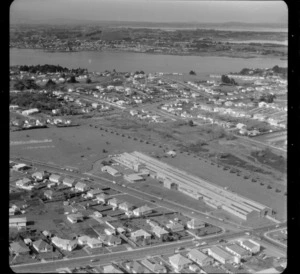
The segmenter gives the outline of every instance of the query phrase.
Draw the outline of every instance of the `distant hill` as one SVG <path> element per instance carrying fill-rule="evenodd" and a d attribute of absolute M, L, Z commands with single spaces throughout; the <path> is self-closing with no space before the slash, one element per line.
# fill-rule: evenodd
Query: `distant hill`
<path fill-rule="evenodd" d="M 232 28 L 267 28 L 274 29 L 278 28 L 287 29 L 287 22 L 277 23 L 265 23 L 259 22 L 255 23 L 243 22 L 227 22 L 221 23 L 199 22 L 150 22 L 128 21 L 112 21 L 92 20 L 88 20 L 65 18 L 57 18 L 49 20 L 38 19 L 24 18 L 18 18 L 11 15 L 11 24 L 24 24 L 63 25 L 96 25 L 106 27 L 135 27 L 166 28 L 213 28 L 223 28 L 227 29 Z"/>

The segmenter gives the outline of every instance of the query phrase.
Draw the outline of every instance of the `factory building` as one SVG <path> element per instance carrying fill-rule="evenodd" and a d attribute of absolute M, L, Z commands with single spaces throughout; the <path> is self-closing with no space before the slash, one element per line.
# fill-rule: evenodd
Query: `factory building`
<path fill-rule="evenodd" d="M 137 151 L 130 153 L 124 153 L 114 157 L 115 161 L 132 169 L 136 168 L 139 170 L 141 166 L 148 169 L 151 177 L 163 182 L 165 187 L 175 189 L 195 199 L 202 200 L 208 205 L 216 209 L 222 209 L 227 212 L 246 221 L 260 218 L 268 214 L 271 215 L 272 209 L 259 203 L 231 192 L 195 176 L 191 175 L 184 171 L 180 170 Z"/>
<path fill-rule="evenodd" d="M 231 244 L 233 245 L 229 245 L 225 247 L 227 251 L 228 251 L 232 254 L 240 258 L 240 259 L 244 259 L 250 257 L 251 257 L 251 253 L 245 249 L 236 244 Z"/>
<path fill-rule="evenodd" d="M 260 245 L 254 241 L 250 239 L 249 240 L 241 241 L 243 240 L 239 241 L 239 242 L 241 246 L 242 247 L 247 250 L 251 252 L 253 254 L 254 254 L 260 251 Z"/>
<path fill-rule="evenodd" d="M 216 260 L 223 264 L 229 263 L 233 263 L 233 262 L 237 263 L 241 263 L 240 262 L 239 258 L 227 252 L 223 249 L 217 246 L 215 246 L 213 247 L 208 249 L 208 255 L 212 257 Z"/>
<path fill-rule="evenodd" d="M 106 172 L 111 175 L 113 176 L 117 176 L 121 175 L 119 171 L 115 169 L 110 166 L 103 166 L 101 169 L 102 172 Z"/>

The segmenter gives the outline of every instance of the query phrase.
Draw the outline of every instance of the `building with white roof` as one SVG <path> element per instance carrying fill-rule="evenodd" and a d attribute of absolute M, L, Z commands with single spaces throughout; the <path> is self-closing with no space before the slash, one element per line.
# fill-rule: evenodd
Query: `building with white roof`
<path fill-rule="evenodd" d="M 206 255 L 197 249 L 192 249 L 187 255 L 188 258 L 195 262 L 199 265 L 201 266 L 205 266 L 209 265 L 213 263 L 213 259 L 210 257 Z"/>
<path fill-rule="evenodd" d="M 192 263 L 192 261 L 185 257 L 180 254 L 176 254 L 170 257 L 169 256 L 169 261 L 172 266 L 173 267 L 177 270 L 180 270 L 186 267 L 190 264 Z"/>
<path fill-rule="evenodd" d="M 239 260 L 238 262 L 235 256 L 234 256 L 217 246 L 215 246 L 208 249 L 208 255 L 213 257 L 216 260 L 223 264 L 230 263 L 237 261 L 239 264 Z"/>
<path fill-rule="evenodd" d="M 239 242 L 241 246 L 242 247 L 247 250 L 251 252 L 253 254 L 254 254 L 260 251 L 260 245 L 254 241 L 250 239 L 248 240 L 244 240 L 246 241 L 240 240 Z"/>

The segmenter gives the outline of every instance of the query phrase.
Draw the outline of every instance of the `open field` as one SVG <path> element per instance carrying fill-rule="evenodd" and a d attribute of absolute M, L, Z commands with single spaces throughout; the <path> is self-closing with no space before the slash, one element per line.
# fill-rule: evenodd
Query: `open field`
<path fill-rule="evenodd" d="M 153 153 L 163 154 L 163 147 L 159 147 L 159 142 L 154 145 L 151 143 L 141 142 L 139 138 L 134 141 L 134 137 L 128 138 L 128 135 L 118 133 L 119 135 L 115 134 L 112 130 L 102 130 L 87 126 L 82 126 L 79 128 L 58 128 L 42 129 L 24 132 L 15 132 L 11 133 L 11 141 L 21 141 L 34 139 L 36 140 L 51 139 L 55 146 L 54 148 L 25 150 L 26 145 L 20 145 L 11 147 L 11 155 L 24 157 L 64 165 L 68 165 L 73 166 L 85 171 L 91 169 L 93 163 L 100 159 L 106 158 L 108 154 L 116 154 L 126 151 L 130 152 L 135 150 L 143 152 L 150 155 Z M 173 158 L 163 158 L 163 161 L 223 187 L 227 187 L 231 190 L 249 198 L 262 203 L 273 208 L 278 214 L 279 218 L 286 218 L 286 196 L 283 195 L 283 191 L 277 193 L 274 188 L 267 189 L 268 184 L 264 183 L 263 185 L 229 172 L 229 170 L 224 170 L 216 165 L 212 165 L 209 161 L 182 153 Z M 168 195 L 167 191 L 171 191 L 157 185 L 151 190 L 144 184 L 143 189 L 157 195 Z M 182 199 L 190 200 L 193 204 L 192 198 L 189 198 L 182 194 Z M 170 197 L 179 194 L 174 192 Z M 138 126 L 135 131 L 138 132 Z"/>

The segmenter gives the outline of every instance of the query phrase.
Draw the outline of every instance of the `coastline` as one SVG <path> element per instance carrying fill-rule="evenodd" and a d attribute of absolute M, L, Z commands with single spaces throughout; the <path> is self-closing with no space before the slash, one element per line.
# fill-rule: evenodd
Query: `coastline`
<path fill-rule="evenodd" d="M 137 51 L 131 50 L 109 49 L 99 50 L 95 49 L 73 50 L 74 51 L 60 50 L 50 50 L 38 48 L 30 48 L 14 47 L 10 47 L 10 49 L 21 49 L 36 50 L 51 53 L 65 53 L 88 52 L 112 52 L 123 53 L 121 52 L 135 53 L 153 55 L 169 55 L 182 56 L 186 56 L 217 57 L 222 57 L 239 58 L 243 59 L 262 58 L 280 58 L 280 60 L 288 61 L 287 60 L 287 56 L 281 56 L 273 55 L 269 54 L 267 55 L 248 53 L 243 53 L 217 52 L 208 52 L 190 53 L 184 54 L 186 53 L 182 53 L 160 52 L 151 52 Z"/>

